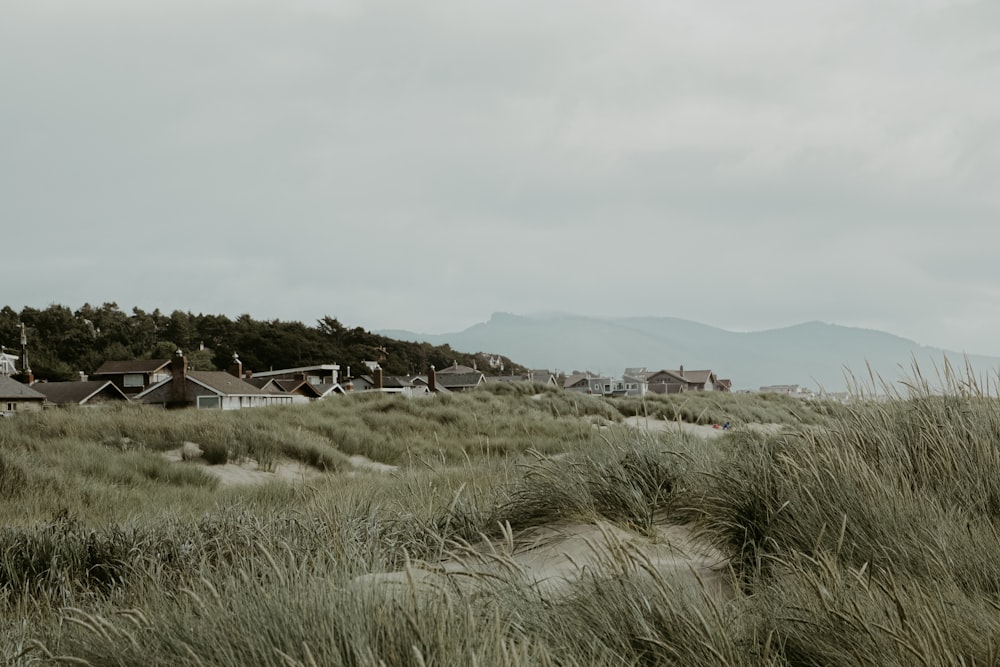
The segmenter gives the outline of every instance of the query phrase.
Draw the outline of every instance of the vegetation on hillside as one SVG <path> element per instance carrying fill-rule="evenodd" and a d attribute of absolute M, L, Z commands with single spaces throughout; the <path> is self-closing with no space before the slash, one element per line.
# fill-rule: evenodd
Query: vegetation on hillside
<path fill-rule="evenodd" d="M 324 316 L 314 326 L 277 320 L 261 321 L 244 314 L 233 320 L 224 315 L 194 314 L 177 310 L 169 314 L 133 308 L 129 315 L 112 302 L 99 306 L 86 304 L 74 311 L 65 306 L 53 304 L 44 309 L 25 307 L 19 313 L 7 305 L 0 310 L 0 345 L 20 354 L 20 323 L 28 328 L 30 364 L 37 378 L 53 380 L 75 379 L 79 372 L 91 373 L 106 360 L 168 358 L 179 348 L 188 354 L 194 367 L 204 370 L 227 369 L 234 353 L 239 354 L 245 368 L 257 371 L 329 363 L 340 363 L 343 373 L 349 366 L 355 375 L 366 371 L 362 361 L 377 360 L 388 375 L 424 374 L 433 365 L 442 368 L 454 363 L 485 368 L 490 356 L 458 352 L 447 346 L 399 341 L 369 332 L 360 327 L 348 328 L 333 317 Z M 502 358 L 508 371 L 520 368 L 509 359 Z"/>

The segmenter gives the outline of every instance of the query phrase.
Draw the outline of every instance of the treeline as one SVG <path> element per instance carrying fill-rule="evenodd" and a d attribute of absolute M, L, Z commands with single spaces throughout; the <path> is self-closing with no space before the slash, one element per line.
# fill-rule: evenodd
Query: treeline
<path fill-rule="evenodd" d="M 38 379 L 63 380 L 76 378 L 80 372 L 91 373 L 107 360 L 170 358 L 178 348 L 187 354 L 193 367 L 202 370 L 223 370 L 229 367 L 236 352 L 246 369 L 259 371 L 332 363 L 340 363 L 342 376 L 350 365 L 353 376 L 368 372 L 362 362 L 376 360 L 388 375 L 424 374 L 433 363 L 438 369 L 456 362 L 485 370 L 490 355 L 461 353 L 445 346 L 400 341 L 368 332 L 361 327 L 347 328 L 334 317 L 324 316 L 312 327 L 296 321 L 256 320 L 246 313 L 233 320 L 224 315 L 198 314 L 176 310 L 166 315 L 158 309 L 148 312 L 135 307 L 127 314 L 113 302 L 97 306 L 86 304 L 76 310 L 55 303 L 44 309 L 25 307 L 19 312 L 6 305 L 0 312 L 0 343 L 7 353 L 21 355 L 21 323 L 26 327 L 30 368 Z M 503 357 L 505 372 L 522 368 Z"/>

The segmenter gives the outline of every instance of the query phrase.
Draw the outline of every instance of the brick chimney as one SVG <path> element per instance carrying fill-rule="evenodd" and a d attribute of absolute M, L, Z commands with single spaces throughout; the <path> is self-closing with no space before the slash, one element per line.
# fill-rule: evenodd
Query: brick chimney
<path fill-rule="evenodd" d="M 373 372 L 375 388 L 374 389 L 378 390 L 382 390 L 383 386 L 383 372 L 381 368 L 377 367 Z"/>
<path fill-rule="evenodd" d="M 229 373 L 239 379 L 243 380 L 243 366 L 241 361 L 238 356 L 238 354 L 234 352 L 233 355 L 233 362 L 230 366 L 228 370 Z"/>
<path fill-rule="evenodd" d="M 435 366 L 431 365 L 429 370 L 428 377 L 428 388 L 431 393 L 436 393 L 436 373 Z"/>
<path fill-rule="evenodd" d="M 186 384 L 187 368 L 187 359 L 179 348 L 171 360 L 170 366 L 170 370 L 172 378 L 170 389 L 170 403 L 179 405 L 187 403 L 187 388 Z"/>

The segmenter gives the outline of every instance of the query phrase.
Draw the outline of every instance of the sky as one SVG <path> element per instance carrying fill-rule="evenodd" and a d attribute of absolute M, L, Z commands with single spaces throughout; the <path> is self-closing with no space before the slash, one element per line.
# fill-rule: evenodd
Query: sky
<path fill-rule="evenodd" d="M 5 0 L 0 30 L 0 306 L 100 305 L 314 322 L 327 314 L 350 326 L 445 334 L 488 320 L 493 312 L 680 317 L 735 331 L 764 330 L 813 320 L 887 331 L 933 347 L 1000 356 L 1000 31 L 1000 2 L 964 0 L 618 0 L 420 0 Z"/>

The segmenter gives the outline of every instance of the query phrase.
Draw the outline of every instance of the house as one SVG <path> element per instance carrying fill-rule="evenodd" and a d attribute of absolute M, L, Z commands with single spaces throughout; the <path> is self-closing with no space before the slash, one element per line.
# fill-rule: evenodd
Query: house
<path fill-rule="evenodd" d="M 303 375 L 294 379 L 259 378 L 255 377 L 243 380 L 266 393 L 285 393 L 294 396 L 293 402 L 298 403 L 307 402 L 321 398 L 327 395 L 320 389 L 321 385 L 317 385 L 307 382 Z M 339 389 L 339 385 L 328 385 L 331 391 L 335 388 Z"/>
<path fill-rule="evenodd" d="M 338 385 L 340 365 L 331 363 L 285 369 L 272 370 L 252 373 L 251 378 L 271 378 L 285 380 L 294 380 L 302 377 L 311 384 L 320 385 Z"/>
<path fill-rule="evenodd" d="M 586 394 L 593 393 L 590 382 L 592 376 L 588 373 L 583 374 L 575 373 L 566 377 L 563 386 L 565 390 Z"/>
<path fill-rule="evenodd" d="M 118 403 L 129 400 L 128 396 L 109 380 L 82 380 L 78 381 L 54 382 L 39 382 L 32 387 L 45 396 L 47 404 L 59 406 L 68 406 L 75 405 L 93 407 L 111 403 Z"/>
<path fill-rule="evenodd" d="M 702 370 L 686 371 L 682 365 L 678 370 L 663 370 L 652 373 L 648 376 L 649 390 L 656 393 L 677 393 L 685 391 L 720 391 L 727 392 L 731 390 L 732 381 L 728 379 L 719 379 L 712 370 Z"/>
<path fill-rule="evenodd" d="M 449 373 L 437 372 L 435 389 L 443 388 L 451 392 L 459 392 L 472 390 L 486 382 L 485 376 L 482 372 L 476 371 L 464 373 Z"/>
<path fill-rule="evenodd" d="M 0 375 L 0 416 L 9 416 L 19 412 L 41 410 L 46 400 L 45 395 L 26 385 L 6 376 Z"/>
<path fill-rule="evenodd" d="M 644 369 L 626 369 L 622 377 L 626 396 L 644 396 L 648 391 L 648 382 L 646 378 L 646 370 Z"/>
<path fill-rule="evenodd" d="M 683 370 L 679 371 L 661 370 L 649 374 L 646 379 L 648 388 L 651 393 L 666 394 L 679 393 L 693 388 L 688 383 L 683 374 Z"/>
<path fill-rule="evenodd" d="M 18 358 L 17 356 L 0 351 L 0 376 L 12 376 L 17 374 L 18 372 L 16 365 Z"/>
<path fill-rule="evenodd" d="M 297 373 L 295 377 L 289 380 L 283 378 L 263 377 L 257 376 L 246 379 L 245 382 L 252 385 L 265 392 L 292 394 L 299 396 L 304 400 L 312 400 L 345 393 L 344 388 L 337 384 L 327 384 L 308 382 L 305 373 Z"/>
<path fill-rule="evenodd" d="M 94 379 L 109 380 L 129 397 L 133 397 L 152 386 L 170 377 L 170 359 L 153 359 L 151 360 L 121 360 L 107 361 L 91 374 Z"/>
<path fill-rule="evenodd" d="M 554 387 L 558 387 L 558 383 L 556 379 L 555 375 L 546 370 L 531 370 L 527 374 L 494 376 L 486 376 L 486 382 L 491 383 L 506 383 L 527 382 Z"/>
<path fill-rule="evenodd" d="M 288 405 L 296 402 L 294 394 L 264 391 L 227 372 L 215 371 L 188 371 L 186 357 L 178 354 L 169 363 L 169 376 L 135 396 L 135 400 L 168 408 L 195 407 L 202 409 L 215 409 L 230 410 L 277 405 Z"/>
<path fill-rule="evenodd" d="M 428 376 L 417 375 L 399 376 L 391 376 L 383 375 L 382 368 L 375 366 L 372 375 L 363 375 L 353 379 L 349 384 L 353 391 L 363 392 L 368 391 L 376 391 L 384 393 L 398 393 L 409 397 L 425 395 L 445 391 L 442 387 L 435 385 L 433 366 Z"/>
<path fill-rule="evenodd" d="M 438 376 L 447 374 L 460 375 L 479 373 L 478 369 L 474 367 L 470 367 L 463 365 L 459 365 L 455 360 L 452 365 L 436 371 Z"/>
<path fill-rule="evenodd" d="M 618 392 L 618 395 L 624 395 L 624 385 L 621 381 L 613 379 L 609 377 L 593 375 L 589 373 L 575 373 L 566 378 L 563 385 L 564 389 L 575 392 L 603 396 L 611 396 Z"/>

